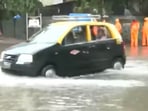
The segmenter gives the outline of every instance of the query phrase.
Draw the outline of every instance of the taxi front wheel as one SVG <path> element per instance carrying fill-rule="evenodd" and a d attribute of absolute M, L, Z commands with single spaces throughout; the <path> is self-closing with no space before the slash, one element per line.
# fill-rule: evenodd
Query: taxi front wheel
<path fill-rule="evenodd" d="M 59 76 L 57 76 L 55 68 L 51 65 L 48 65 L 44 67 L 41 72 L 41 75 L 45 77 L 52 78 L 57 78 Z"/>
<path fill-rule="evenodd" d="M 124 68 L 123 64 L 122 59 L 118 59 L 114 60 L 114 61 L 112 65 L 112 68 L 116 70 L 122 70 Z"/>

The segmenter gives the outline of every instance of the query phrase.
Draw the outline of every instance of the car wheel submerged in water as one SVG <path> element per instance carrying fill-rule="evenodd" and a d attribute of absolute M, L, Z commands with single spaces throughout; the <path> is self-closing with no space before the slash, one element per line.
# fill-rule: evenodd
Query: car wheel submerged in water
<path fill-rule="evenodd" d="M 54 78 L 58 77 L 56 73 L 56 72 L 55 68 L 51 65 L 48 65 L 44 67 L 41 72 L 41 75 L 45 77 Z"/>
<path fill-rule="evenodd" d="M 119 59 L 115 59 L 113 62 L 112 67 L 114 70 L 122 70 L 124 67 L 122 59 L 118 58 Z"/>

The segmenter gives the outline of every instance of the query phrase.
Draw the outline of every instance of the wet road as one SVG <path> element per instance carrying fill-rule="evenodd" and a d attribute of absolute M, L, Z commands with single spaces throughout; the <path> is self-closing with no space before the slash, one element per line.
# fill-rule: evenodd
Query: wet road
<path fill-rule="evenodd" d="M 148 109 L 148 51 L 148 47 L 144 47 L 139 49 L 133 48 L 131 49 L 127 48 L 127 63 L 124 70 L 120 71 L 108 70 L 99 73 L 80 76 L 69 78 L 57 78 L 53 79 L 37 77 L 37 78 L 26 77 L 26 76 L 21 77 L 7 74 L 0 72 L 0 111 L 147 111 Z"/>

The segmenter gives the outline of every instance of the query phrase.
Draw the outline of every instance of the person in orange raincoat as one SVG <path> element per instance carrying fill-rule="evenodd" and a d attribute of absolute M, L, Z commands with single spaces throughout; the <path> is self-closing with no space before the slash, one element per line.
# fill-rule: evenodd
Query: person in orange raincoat
<path fill-rule="evenodd" d="M 121 35 L 122 31 L 122 26 L 119 19 L 117 17 L 115 20 L 115 26 Z"/>
<path fill-rule="evenodd" d="M 132 20 L 130 28 L 130 33 L 131 43 L 131 47 L 137 47 L 138 45 L 138 34 L 140 25 L 139 21 L 138 21 L 134 19 L 135 20 Z"/>
<path fill-rule="evenodd" d="M 148 46 L 148 17 L 147 17 L 145 18 L 144 19 L 144 23 L 142 29 L 142 46 Z"/>

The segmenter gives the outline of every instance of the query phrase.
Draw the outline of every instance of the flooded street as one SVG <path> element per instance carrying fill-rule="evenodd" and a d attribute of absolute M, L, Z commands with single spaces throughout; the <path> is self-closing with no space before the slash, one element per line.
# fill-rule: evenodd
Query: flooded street
<path fill-rule="evenodd" d="M 79 76 L 75 77 L 67 78 L 56 78 L 54 79 L 38 77 L 16 76 L 0 72 L 0 111 L 147 111 L 148 107 L 148 95 L 147 97 L 148 91 L 148 47 L 138 48 L 140 49 L 134 48 L 127 48 L 127 63 L 124 70 L 120 71 L 111 70 L 109 69 L 99 73 Z"/>

